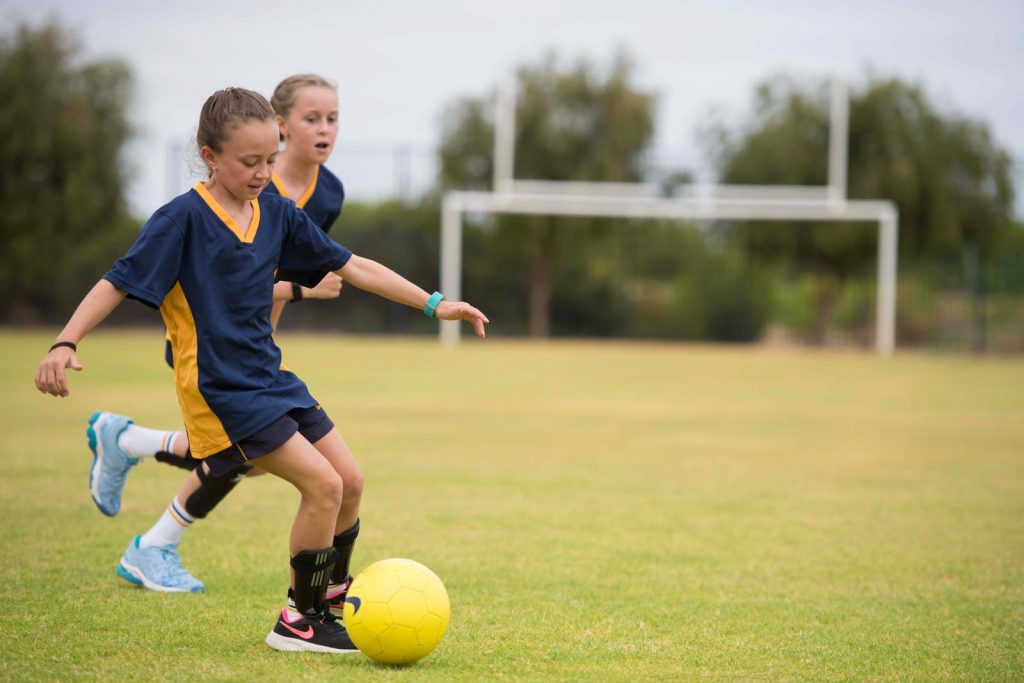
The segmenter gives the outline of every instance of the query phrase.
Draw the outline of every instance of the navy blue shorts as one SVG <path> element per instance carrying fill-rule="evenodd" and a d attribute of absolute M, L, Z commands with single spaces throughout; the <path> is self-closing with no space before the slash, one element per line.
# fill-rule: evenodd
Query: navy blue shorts
<path fill-rule="evenodd" d="M 328 434 L 334 427 L 334 423 L 319 405 L 311 408 L 296 408 L 279 418 L 256 433 L 233 444 L 228 448 L 203 459 L 208 464 L 212 477 L 222 477 L 232 474 L 260 457 L 268 454 L 281 447 L 297 432 L 311 443 L 315 443 Z"/>

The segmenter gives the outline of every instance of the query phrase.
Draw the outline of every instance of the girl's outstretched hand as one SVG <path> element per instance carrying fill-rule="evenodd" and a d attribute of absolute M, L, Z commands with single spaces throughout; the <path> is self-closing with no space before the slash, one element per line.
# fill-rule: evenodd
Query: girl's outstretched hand
<path fill-rule="evenodd" d="M 84 368 L 78 360 L 75 351 L 67 347 L 59 347 L 49 352 L 39 365 L 35 377 L 35 385 L 40 392 L 55 396 L 66 397 L 70 392 L 65 370 L 69 368 L 79 372 Z"/>
<path fill-rule="evenodd" d="M 490 321 L 482 312 L 466 302 L 458 302 L 442 301 L 435 310 L 435 317 L 444 320 L 464 320 L 471 323 L 477 335 L 482 338 L 486 337 L 484 325 Z"/>

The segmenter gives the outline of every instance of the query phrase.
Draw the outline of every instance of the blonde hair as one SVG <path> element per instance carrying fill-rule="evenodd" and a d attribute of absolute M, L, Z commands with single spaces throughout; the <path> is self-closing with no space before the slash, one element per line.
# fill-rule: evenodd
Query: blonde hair
<path fill-rule="evenodd" d="M 297 74 L 289 77 L 280 82 L 275 89 L 270 101 L 272 107 L 276 114 L 286 119 L 288 114 L 294 105 L 298 91 L 304 87 L 325 87 L 336 91 L 338 86 L 317 74 Z"/>
<path fill-rule="evenodd" d="M 203 105 L 196 134 L 197 147 L 201 150 L 205 146 L 216 152 L 220 152 L 222 145 L 235 125 L 248 120 L 273 121 L 275 114 L 270 104 L 260 93 L 243 88 L 229 87 L 212 94 Z"/>

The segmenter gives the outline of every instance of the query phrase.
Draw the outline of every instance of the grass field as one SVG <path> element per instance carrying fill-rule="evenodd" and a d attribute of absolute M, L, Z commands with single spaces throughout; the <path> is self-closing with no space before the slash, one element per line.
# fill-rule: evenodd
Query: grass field
<path fill-rule="evenodd" d="M 298 495 L 271 476 L 245 482 L 206 520 L 195 524 L 181 547 L 186 565 L 208 585 L 205 595 L 166 595 L 130 588 L 113 571 L 128 541 L 158 518 L 181 482 L 180 471 L 149 462 L 132 471 L 119 517 L 100 516 L 87 495 L 86 418 L 97 407 L 129 414 L 140 423 L 176 428 L 180 421 L 158 331 L 108 332 L 93 334 L 82 347 L 86 372 L 72 378 L 72 397 L 61 401 L 37 394 L 30 379 L 53 334 L 0 332 L 0 422 L 6 447 L 0 483 L 0 583 L 5 616 L 0 677 L 7 680 L 596 680 L 1023 680 L 1024 676 L 1024 361 L 906 354 L 885 361 L 872 355 L 650 344 L 482 342 L 444 351 L 433 341 L 282 335 L 285 358 L 330 412 L 362 464 L 367 480 L 355 568 L 395 555 L 427 563 L 446 581 L 453 607 L 450 629 L 437 652 L 411 668 L 386 668 L 358 655 L 344 658 L 278 653 L 262 644 L 283 601 L 287 578 L 287 537 Z"/>

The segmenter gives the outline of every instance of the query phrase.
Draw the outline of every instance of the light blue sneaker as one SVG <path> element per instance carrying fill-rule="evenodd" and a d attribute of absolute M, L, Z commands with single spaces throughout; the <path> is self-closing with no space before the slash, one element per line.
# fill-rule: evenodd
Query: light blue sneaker
<path fill-rule="evenodd" d="M 181 558 L 177 551 L 177 544 L 162 546 L 154 546 L 143 549 L 139 547 L 141 536 L 136 536 L 130 544 L 121 559 L 117 568 L 117 575 L 130 582 L 158 592 L 203 592 L 205 588 L 203 583 L 194 577 L 183 567 Z"/>
<path fill-rule="evenodd" d="M 125 416 L 96 410 L 90 417 L 87 432 L 89 447 L 93 454 L 93 462 L 90 469 L 89 480 L 90 493 L 96 505 L 104 515 L 113 516 L 119 512 L 121 504 L 121 497 L 128 471 L 139 462 L 139 458 L 130 457 L 118 444 L 118 438 L 133 421 Z"/>

